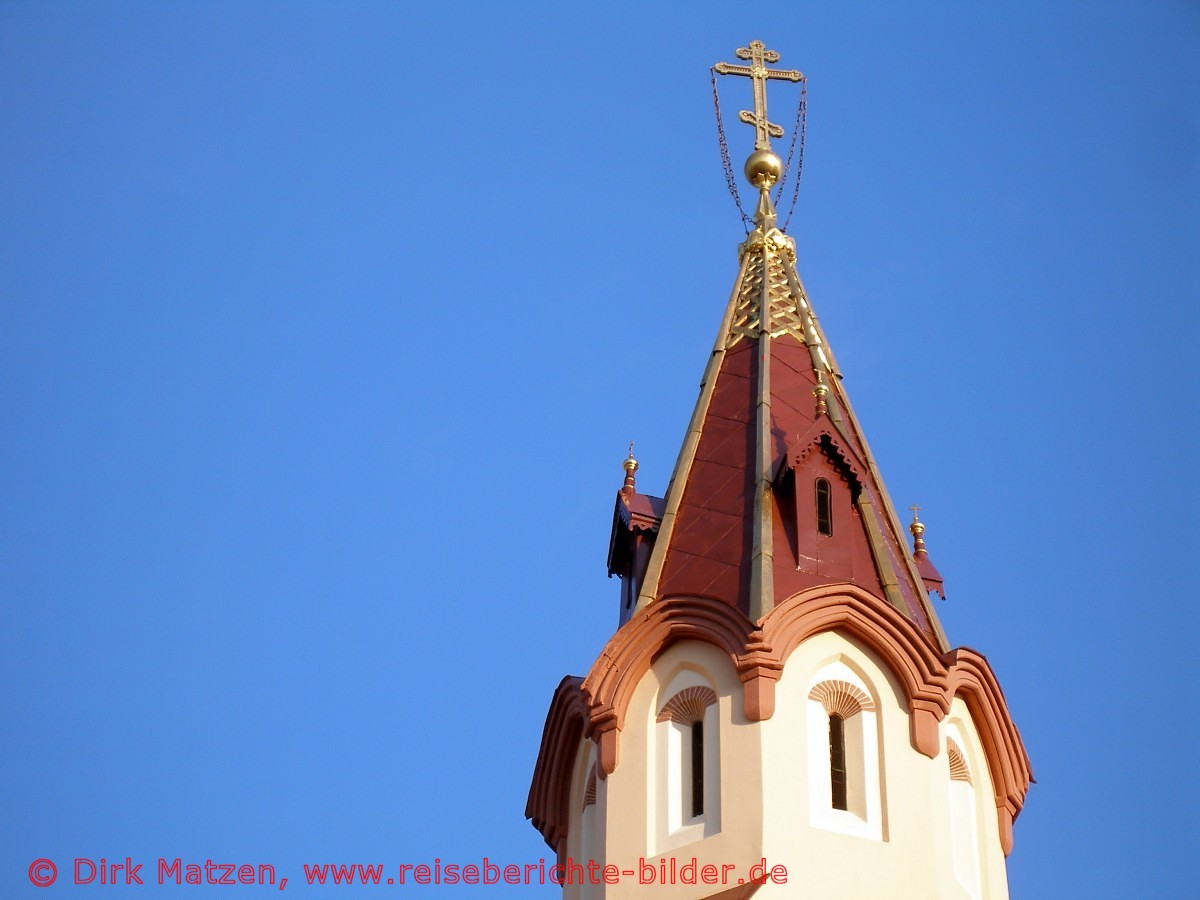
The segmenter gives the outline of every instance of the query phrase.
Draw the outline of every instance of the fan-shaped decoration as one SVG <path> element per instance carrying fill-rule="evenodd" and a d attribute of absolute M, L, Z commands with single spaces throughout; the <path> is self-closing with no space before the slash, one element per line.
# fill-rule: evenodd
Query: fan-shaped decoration
<path fill-rule="evenodd" d="M 946 748 L 949 761 L 950 779 L 957 781 L 963 781 L 971 784 L 972 780 L 969 768 L 960 747 L 951 739 L 947 737 Z"/>
<path fill-rule="evenodd" d="M 717 696 L 711 688 L 704 686 L 694 686 L 678 691 L 663 707 L 657 717 L 658 723 L 669 720 L 679 724 L 691 724 L 703 720 L 706 708 L 717 702 Z"/>
<path fill-rule="evenodd" d="M 840 680 L 829 680 L 815 685 L 810 692 L 809 698 L 820 702 L 828 715 L 837 715 L 844 719 L 852 716 L 861 711 L 871 711 L 875 709 L 873 701 L 862 689 L 848 682 Z"/>
<path fill-rule="evenodd" d="M 594 762 L 590 768 L 586 783 L 583 806 L 586 810 L 587 806 L 594 805 L 596 801 L 597 783 L 597 770 L 596 765 Z"/>

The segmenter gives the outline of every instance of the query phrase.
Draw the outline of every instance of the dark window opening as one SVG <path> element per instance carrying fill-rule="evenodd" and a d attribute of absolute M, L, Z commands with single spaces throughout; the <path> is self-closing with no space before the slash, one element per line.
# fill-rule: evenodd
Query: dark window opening
<path fill-rule="evenodd" d="M 819 477 L 815 484 L 816 512 L 818 533 L 830 537 L 833 533 L 831 496 L 831 489 L 828 480 Z"/>
<path fill-rule="evenodd" d="M 834 714 L 829 716 L 829 738 L 832 806 L 836 809 L 847 810 L 847 790 L 845 738 L 843 717 Z"/>
<path fill-rule="evenodd" d="M 691 727 L 691 817 L 701 816 L 704 811 L 704 775 L 703 752 L 703 721 L 693 723 Z"/>

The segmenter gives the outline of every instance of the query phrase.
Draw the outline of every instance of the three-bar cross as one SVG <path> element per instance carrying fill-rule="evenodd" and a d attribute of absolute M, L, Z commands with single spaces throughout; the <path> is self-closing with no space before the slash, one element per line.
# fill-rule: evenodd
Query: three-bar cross
<path fill-rule="evenodd" d="M 737 48 L 736 55 L 739 59 L 748 60 L 752 63 L 748 67 L 720 62 L 713 67 L 721 75 L 731 74 L 750 77 L 753 83 L 754 99 L 754 111 L 741 110 L 739 114 L 740 120 L 755 127 L 756 131 L 755 150 L 770 149 L 769 137 L 782 137 L 784 133 L 782 126 L 767 121 L 766 82 L 769 78 L 796 82 L 803 80 L 803 74 L 796 70 L 774 70 L 766 68 L 766 63 L 776 63 L 779 59 L 779 52 L 766 49 L 762 41 L 754 40 L 745 48 Z"/>

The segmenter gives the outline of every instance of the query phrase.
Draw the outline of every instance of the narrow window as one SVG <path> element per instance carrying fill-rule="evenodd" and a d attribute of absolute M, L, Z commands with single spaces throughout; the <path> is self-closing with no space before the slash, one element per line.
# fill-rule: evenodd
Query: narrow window
<path fill-rule="evenodd" d="M 831 536 L 833 532 L 832 523 L 831 492 L 829 481 L 823 478 L 818 478 L 815 483 L 816 512 L 818 532 L 822 535 Z"/>
<path fill-rule="evenodd" d="M 696 721 L 691 726 L 691 817 L 702 816 L 704 810 L 704 772 L 703 721 Z"/>
<path fill-rule="evenodd" d="M 833 713 L 829 718 L 829 735 L 831 786 L 832 805 L 834 809 L 847 810 L 846 748 L 843 717 Z"/>

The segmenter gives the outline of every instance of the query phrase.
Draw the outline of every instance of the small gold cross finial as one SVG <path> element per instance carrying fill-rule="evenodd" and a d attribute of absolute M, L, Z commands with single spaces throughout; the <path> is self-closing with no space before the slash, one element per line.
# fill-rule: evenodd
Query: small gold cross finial
<path fill-rule="evenodd" d="M 919 520 L 918 514 L 922 507 L 914 505 L 908 508 L 913 512 L 913 521 L 915 522 Z"/>
<path fill-rule="evenodd" d="M 756 130 L 755 150 L 770 150 L 770 137 L 782 137 L 784 133 L 782 126 L 769 122 L 767 112 L 766 83 L 768 79 L 788 80 L 797 83 L 805 78 L 798 70 L 774 70 L 766 68 L 766 63 L 776 63 L 779 59 L 779 52 L 768 50 L 761 41 L 755 40 L 746 47 L 736 49 L 736 56 L 740 59 L 751 61 L 749 66 L 735 65 L 719 62 L 714 66 L 716 72 L 723 75 L 731 74 L 752 78 L 754 97 L 754 111 L 740 110 L 739 117 L 742 122 L 752 125 Z"/>

